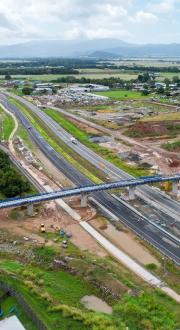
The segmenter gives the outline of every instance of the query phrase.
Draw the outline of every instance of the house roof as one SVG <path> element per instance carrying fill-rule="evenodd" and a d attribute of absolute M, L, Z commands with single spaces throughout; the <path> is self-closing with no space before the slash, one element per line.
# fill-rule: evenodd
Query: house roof
<path fill-rule="evenodd" d="M 0 330 L 25 330 L 25 329 L 19 320 L 16 316 L 11 316 L 13 317 L 6 318 L 1 321 L 0 322 Z"/>

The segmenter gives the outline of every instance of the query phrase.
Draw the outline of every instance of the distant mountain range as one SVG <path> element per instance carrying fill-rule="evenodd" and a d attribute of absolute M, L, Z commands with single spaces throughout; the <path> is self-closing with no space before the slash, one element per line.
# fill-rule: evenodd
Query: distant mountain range
<path fill-rule="evenodd" d="M 180 57 L 180 44 L 148 44 L 142 45 L 126 43 L 126 42 L 114 39 L 97 39 L 95 40 L 53 40 L 33 41 L 25 43 L 12 45 L 8 46 L 0 46 L 0 58 L 10 58 L 53 57 L 77 57 L 100 58 L 104 59 L 122 57 Z"/>

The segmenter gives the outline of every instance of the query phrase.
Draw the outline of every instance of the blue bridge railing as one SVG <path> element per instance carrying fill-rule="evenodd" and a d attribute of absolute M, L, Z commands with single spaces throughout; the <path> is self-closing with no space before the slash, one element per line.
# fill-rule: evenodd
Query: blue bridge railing
<path fill-rule="evenodd" d="M 72 188 L 65 190 L 53 191 L 55 192 L 41 193 L 25 197 L 13 198 L 5 200 L 0 200 L 0 209 L 16 207 L 36 203 L 59 199 L 74 196 L 96 192 L 101 191 L 121 188 L 141 186 L 142 185 L 157 183 L 162 182 L 180 182 L 180 173 L 172 176 L 151 176 L 141 177 L 137 179 L 130 179 L 109 183 L 104 183 L 96 185 L 94 184 L 88 185 Z"/>

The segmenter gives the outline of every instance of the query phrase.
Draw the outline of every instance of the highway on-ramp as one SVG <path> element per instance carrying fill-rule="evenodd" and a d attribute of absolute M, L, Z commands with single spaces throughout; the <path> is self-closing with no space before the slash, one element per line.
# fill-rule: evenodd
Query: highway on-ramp
<path fill-rule="evenodd" d="M 96 203 L 101 206 L 108 212 L 113 215 L 131 229 L 138 235 L 149 243 L 151 244 L 168 257 L 178 264 L 180 264 L 180 251 L 179 246 L 174 243 L 174 241 L 166 237 L 162 232 L 148 223 L 144 218 L 139 215 L 135 213 L 125 205 L 106 192 L 99 192 L 91 194 Z M 92 182 L 63 158 L 60 154 L 56 152 L 40 134 L 31 124 L 25 116 L 17 107 L 10 103 L 4 95 L 0 95 L 0 101 L 7 109 L 15 114 L 17 118 L 28 131 L 32 139 L 41 150 L 57 168 L 75 184 L 78 185 L 83 185 L 92 184 Z"/>

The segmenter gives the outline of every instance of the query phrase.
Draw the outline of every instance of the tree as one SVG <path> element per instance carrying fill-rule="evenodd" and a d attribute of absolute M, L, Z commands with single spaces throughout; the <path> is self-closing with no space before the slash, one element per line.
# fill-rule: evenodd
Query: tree
<path fill-rule="evenodd" d="M 142 95 L 147 96 L 149 93 L 150 92 L 146 89 L 145 88 L 142 92 Z"/>
<path fill-rule="evenodd" d="M 150 76 L 148 72 L 144 72 L 146 73 L 140 74 L 138 76 L 138 80 L 137 78 L 138 82 L 145 83 L 149 81 L 150 81 Z"/>
<path fill-rule="evenodd" d="M 160 94 L 164 94 L 164 89 L 161 85 L 157 90 L 157 93 Z"/>
<path fill-rule="evenodd" d="M 11 80 L 12 78 L 10 74 L 6 74 L 5 76 L 5 80 Z"/>
<path fill-rule="evenodd" d="M 21 195 L 26 192 L 30 191 L 30 186 L 29 182 L 20 175 L 13 167 L 10 162 L 9 158 L 6 154 L 1 151 L 0 152 L 0 191 L 4 196 L 9 197 L 13 197 Z"/>
<path fill-rule="evenodd" d="M 30 95 L 32 93 L 33 89 L 33 88 L 27 86 L 22 89 L 22 93 L 25 95 Z"/>
<path fill-rule="evenodd" d="M 168 88 L 171 82 L 170 79 L 166 78 L 165 77 L 164 82 L 166 84 L 166 88 L 167 86 Z"/>

